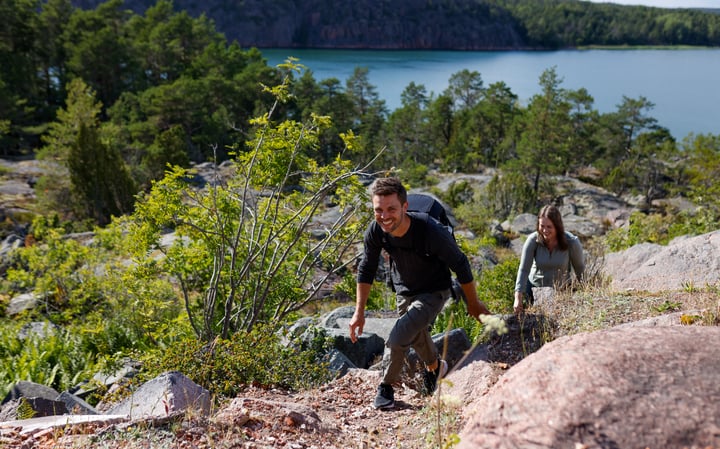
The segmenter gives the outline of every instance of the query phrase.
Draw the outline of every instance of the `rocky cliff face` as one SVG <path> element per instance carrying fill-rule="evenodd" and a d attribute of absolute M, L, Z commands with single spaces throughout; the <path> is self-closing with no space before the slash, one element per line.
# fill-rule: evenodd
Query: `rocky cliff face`
<path fill-rule="evenodd" d="M 502 50 L 527 48 L 523 27 L 504 9 L 473 0 L 359 0 L 281 0 L 277 1 L 249 0 L 234 2 L 211 0 L 200 2 L 189 0 L 174 0 L 175 9 L 185 10 L 195 18 L 204 13 L 215 22 L 217 29 L 231 41 L 235 40 L 243 47 L 276 48 L 416 49 L 435 50 Z M 141 15 L 155 0 L 126 0 L 124 5 Z M 96 7 L 100 0 L 75 0 L 72 4 L 85 9 Z"/>

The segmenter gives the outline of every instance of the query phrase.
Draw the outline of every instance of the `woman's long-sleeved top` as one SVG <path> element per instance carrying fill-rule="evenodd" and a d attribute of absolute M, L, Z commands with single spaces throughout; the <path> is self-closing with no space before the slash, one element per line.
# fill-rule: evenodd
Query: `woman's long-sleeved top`
<path fill-rule="evenodd" d="M 521 256 L 520 264 L 516 278 L 515 291 L 525 291 L 528 279 L 534 287 L 554 287 L 564 285 L 570 281 L 572 268 L 578 280 L 582 279 L 585 266 L 583 250 L 580 240 L 572 234 L 566 231 L 565 235 L 568 242 L 568 250 L 561 250 L 556 247 L 551 253 L 545 246 L 538 242 L 536 231 L 530 234 L 524 244 Z"/>

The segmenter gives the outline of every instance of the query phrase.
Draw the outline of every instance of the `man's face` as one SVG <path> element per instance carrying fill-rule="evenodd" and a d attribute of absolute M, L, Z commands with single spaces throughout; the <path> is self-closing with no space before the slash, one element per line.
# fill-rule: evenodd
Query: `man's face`
<path fill-rule="evenodd" d="M 384 232 L 392 234 L 400 228 L 406 219 L 406 212 L 408 205 L 406 201 L 404 205 L 400 201 L 397 194 L 389 195 L 374 195 L 372 201 L 376 221 Z"/>

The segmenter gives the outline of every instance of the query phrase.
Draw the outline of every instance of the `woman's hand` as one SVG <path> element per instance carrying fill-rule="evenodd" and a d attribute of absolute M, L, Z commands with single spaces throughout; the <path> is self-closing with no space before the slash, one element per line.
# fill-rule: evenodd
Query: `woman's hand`
<path fill-rule="evenodd" d="M 515 314 L 518 315 L 522 314 L 524 310 L 523 303 L 523 298 L 524 294 L 521 292 L 515 292 L 515 298 L 513 307 L 514 311 Z"/>

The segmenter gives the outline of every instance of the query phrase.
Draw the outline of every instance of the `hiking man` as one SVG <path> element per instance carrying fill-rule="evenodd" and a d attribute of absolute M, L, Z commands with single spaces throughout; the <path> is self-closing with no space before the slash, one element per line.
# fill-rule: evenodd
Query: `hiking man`
<path fill-rule="evenodd" d="M 364 252 L 358 269 L 356 293 L 356 308 L 349 325 L 350 337 L 354 343 L 362 332 L 365 322 L 365 308 L 383 248 L 390 256 L 392 282 L 397 295 L 397 308 L 399 316 L 390 333 L 386 345 L 389 350 L 389 363 L 385 368 L 373 407 L 382 409 L 394 407 L 394 395 L 393 384 L 399 381 L 408 347 L 413 347 L 426 366 L 424 374 L 424 394 L 432 394 L 436 388 L 438 379 L 444 376 L 447 371 L 447 362 L 440 359 L 430 332 L 431 325 L 450 296 L 451 280 L 450 269 L 456 274 L 467 302 L 468 313 L 479 320 L 479 314 L 491 314 L 486 306 L 478 300 L 477 293 L 468 259 L 458 246 L 452 235 L 436 221 L 420 214 L 408 213 L 407 191 L 398 178 L 379 178 L 371 186 L 372 200 L 375 217 L 364 234 Z M 418 241 L 424 242 L 423 247 L 418 249 Z"/>

